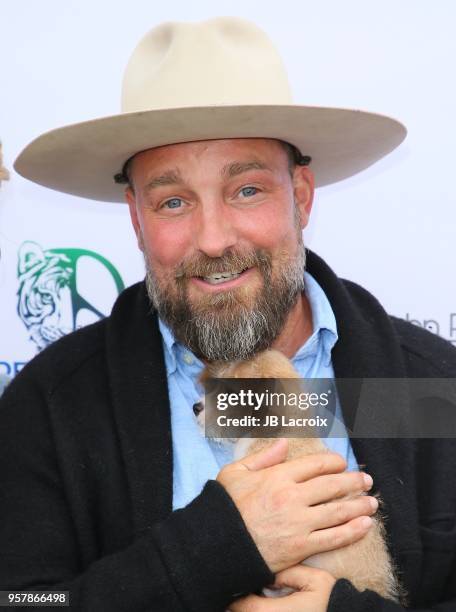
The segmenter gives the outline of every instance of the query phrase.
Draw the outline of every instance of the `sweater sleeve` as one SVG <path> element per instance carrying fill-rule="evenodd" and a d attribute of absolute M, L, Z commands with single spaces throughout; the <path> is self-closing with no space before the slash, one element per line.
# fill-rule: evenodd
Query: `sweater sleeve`
<path fill-rule="evenodd" d="M 45 406 L 46 402 L 40 389 L 29 383 L 14 381 L 0 400 L 0 590 L 69 590 L 71 610 L 106 612 L 158 610 L 208 612 L 223 611 L 233 599 L 259 589 L 272 582 L 274 578 L 257 549 L 236 507 L 223 487 L 215 481 L 208 481 L 202 492 L 186 507 L 171 513 L 167 518 L 148 529 L 123 550 L 98 558 L 89 526 L 85 543 L 77 531 L 65 493 Z M 91 500 L 87 500 L 88 513 L 87 524 L 100 520 L 91 504 Z"/>
<path fill-rule="evenodd" d="M 348 609 L 351 612 L 364 612 L 368 610 L 371 612 L 399 612 L 405 610 L 412 612 L 454 612 L 456 609 L 456 599 L 453 598 L 444 602 L 437 602 L 430 607 L 421 608 L 406 608 L 401 605 L 384 598 L 371 590 L 359 591 L 354 587 L 352 583 L 345 579 L 339 579 L 334 586 L 330 596 L 327 612 L 346 612 Z"/>

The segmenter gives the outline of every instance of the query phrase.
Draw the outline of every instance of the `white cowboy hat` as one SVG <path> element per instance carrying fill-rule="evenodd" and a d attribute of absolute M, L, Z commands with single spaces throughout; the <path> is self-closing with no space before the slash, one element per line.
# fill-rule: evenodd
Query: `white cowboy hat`
<path fill-rule="evenodd" d="M 136 48 L 126 68 L 123 81 L 121 114 L 75 124 L 50 131 L 31 142 L 16 159 L 15 168 L 19 174 L 39 184 L 64 192 L 92 199 L 113 202 L 124 202 L 124 187 L 114 180 L 129 158 L 140 151 L 169 144 L 203 140 L 249 137 L 274 138 L 290 143 L 306 156 L 310 156 L 317 186 L 329 184 L 348 177 L 366 168 L 398 146 L 405 137 L 407 131 L 402 124 L 388 117 L 356 110 L 300 106 L 293 105 L 285 69 L 278 53 L 265 33 L 252 23 L 235 17 L 221 17 L 198 23 L 164 23 L 148 32 Z"/>

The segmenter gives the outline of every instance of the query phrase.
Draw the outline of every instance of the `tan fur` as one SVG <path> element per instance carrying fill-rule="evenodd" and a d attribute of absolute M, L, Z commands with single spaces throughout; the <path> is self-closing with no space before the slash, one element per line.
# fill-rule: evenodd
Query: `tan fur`
<path fill-rule="evenodd" d="M 392 561 L 388 552 L 385 540 L 385 529 L 379 512 L 373 517 L 374 523 L 366 535 L 359 541 L 342 548 L 314 555 L 304 560 L 303 564 L 326 570 L 336 578 L 347 578 L 358 590 L 371 589 L 386 598 L 405 603 L 405 595 L 395 575 Z M 300 378 L 288 359 L 279 351 L 269 350 L 259 354 L 249 361 L 244 362 L 211 364 L 203 373 L 202 380 L 209 378 Z M 289 438 L 288 460 L 319 452 L 327 451 L 327 448 L 319 438 L 303 438 Z M 272 445 L 276 439 L 266 438 L 243 438 L 238 441 L 235 450 L 235 460 L 253 453 Z M 266 595 L 275 596 L 273 592 L 266 590 Z M 201 413 L 200 422 L 204 418 Z"/>

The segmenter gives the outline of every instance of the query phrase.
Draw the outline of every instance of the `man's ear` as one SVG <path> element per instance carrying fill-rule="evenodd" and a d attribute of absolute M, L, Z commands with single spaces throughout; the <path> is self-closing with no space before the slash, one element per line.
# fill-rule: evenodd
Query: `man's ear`
<path fill-rule="evenodd" d="M 135 194 L 129 185 L 125 190 L 125 198 L 129 207 L 129 211 L 132 224 L 134 230 L 137 238 L 138 248 L 143 252 L 143 245 L 142 234 L 139 220 L 137 207 Z"/>
<path fill-rule="evenodd" d="M 308 224 L 312 207 L 314 195 L 314 176 L 311 170 L 306 166 L 302 166 L 296 165 L 293 174 L 293 184 L 295 204 L 299 210 L 301 222 L 301 228 L 304 229 Z"/>

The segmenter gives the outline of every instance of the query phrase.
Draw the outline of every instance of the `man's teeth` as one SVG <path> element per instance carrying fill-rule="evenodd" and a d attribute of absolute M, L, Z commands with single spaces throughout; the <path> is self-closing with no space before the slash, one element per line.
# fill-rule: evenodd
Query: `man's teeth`
<path fill-rule="evenodd" d="M 212 274 L 208 276 L 203 277 L 205 281 L 211 284 L 217 284 L 225 282 L 239 277 L 242 272 L 237 272 L 233 273 L 227 272 L 219 273 Z"/>

